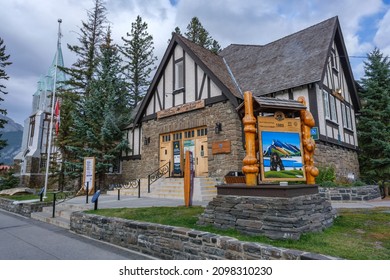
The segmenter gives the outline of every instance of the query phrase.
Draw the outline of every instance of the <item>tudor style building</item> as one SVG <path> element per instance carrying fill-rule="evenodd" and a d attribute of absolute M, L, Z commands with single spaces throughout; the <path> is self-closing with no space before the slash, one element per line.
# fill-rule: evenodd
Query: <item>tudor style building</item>
<path fill-rule="evenodd" d="M 315 155 L 316 165 L 335 165 L 338 178 L 358 175 L 357 142 L 355 115 L 359 110 L 360 106 L 354 81 L 338 18 L 334 17 L 313 26 L 265 45 L 242 45 L 232 44 L 217 55 L 174 33 L 147 93 L 137 111 L 133 123 L 128 130 L 128 137 L 132 151 L 122 158 L 122 172 L 125 179 L 145 178 L 152 172 L 170 161 L 171 165 L 170 175 L 182 176 L 185 150 L 194 151 L 195 167 L 195 176 L 213 178 L 220 181 L 229 171 L 241 171 L 244 152 L 243 125 L 236 109 L 243 99 L 242 95 L 243 91 L 250 91 L 256 96 L 273 97 L 279 99 L 296 99 L 300 96 L 304 96 L 315 119 L 318 132 L 317 149 Z"/>

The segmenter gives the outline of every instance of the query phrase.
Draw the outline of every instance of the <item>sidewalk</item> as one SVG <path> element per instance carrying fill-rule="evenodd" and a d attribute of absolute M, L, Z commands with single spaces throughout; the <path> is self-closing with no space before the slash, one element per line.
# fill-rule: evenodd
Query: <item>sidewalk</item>
<path fill-rule="evenodd" d="M 121 195 L 119 201 L 117 195 L 101 194 L 98 199 L 97 209 L 116 208 L 135 208 L 142 207 L 165 206 L 184 206 L 184 198 L 182 199 L 155 198 L 151 197 L 143 197 L 139 198 L 135 196 Z M 63 204 L 68 205 L 79 205 L 86 206 L 90 205 L 90 208 L 93 209 L 95 204 L 91 202 L 93 196 L 89 196 L 87 205 L 86 200 L 86 196 L 79 196 L 64 202 Z M 193 201 L 193 206 L 206 206 L 208 202 Z"/>
<path fill-rule="evenodd" d="M 184 206 L 184 199 L 152 198 L 154 197 L 143 197 L 139 198 L 135 196 L 129 196 L 121 195 L 119 201 L 117 196 L 113 195 L 101 194 L 98 200 L 98 209 L 109 208 L 125 208 L 123 207 L 132 208 L 144 207 L 163 206 Z M 331 203 L 333 208 L 337 209 L 342 208 L 363 208 L 386 207 L 390 207 L 390 197 L 386 197 L 385 199 L 378 199 L 367 201 L 332 201 Z M 86 204 L 86 196 L 80 196 L 64 202 L 64 204 L 88 206 L 92 209 L 94 208 L 94 203 L 91 202 L 92 196 L 88 197 L 88 204 Z M 193 206 L 207 206 L 208 202 L 193 201 Z"/>
<path fill-rule="evenodd" d="M 338 201 L 332 201 L 331 203 L 333 208 L 337 209 L 342 208 L 352 208 L 350 209 L 357 208 L 364 208 L 385 207 L 389 207 L 390 209 L 390 197 L 388 196 L 384 199 L 379 198 L 377 199 L 366 201 L 344 201 L 346 202 Z"/>

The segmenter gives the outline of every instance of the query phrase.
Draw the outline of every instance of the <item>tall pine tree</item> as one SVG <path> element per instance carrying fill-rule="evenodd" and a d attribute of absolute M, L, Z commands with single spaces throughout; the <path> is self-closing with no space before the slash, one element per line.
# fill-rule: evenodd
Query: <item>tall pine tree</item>
<path fill-rule="evenodd" d="M 390 112 L 390 64 L 389 57 L 382 54 L 379 49 L 375 48 L 368 56 L 368 59 L 365 63 L 365 74 L 361 81 L 362 91 L 358 93 L 362 103 L 361 115 L 358 118 L 358 138 L 360 150 L 359 160 L 362 177 L 368 180 L 380 181 L 390 178 L 390 124 L 389 120 Z"/>
<path fill-rule="evenodd" d="M 60 178 L 67 174 L 71 178 L 81 178 L 83 167 L 83 153 L 79 153 L 88 143 L 84 142 L 85 136 L 85 129 L 76 124 L 76 120 L 81 121 L 85 117 L 85 107 L 91 91 L 94 78 L 96 74 L 98 65 L 100 58 L 100 45 L 104 42 L 107 19 L 106 17 L 107 13 L 103 0 L 94 0 L 94 5 L 92 9 L 87 11 L 87 21 L 82 21 L 82 25 L 79 32 L 78 45 L 68 45 L 68 49 L 76 55 L 77 59 L 75 63 L 69 68 L 61 68 L 67 75 L 67 80 L 64 87 L 59 92 L 59 96 L 62 100 L 61 105 L 61 124 L 59 134 L 57 138 L 56 144 L 61 152 L 63 164 L 60 174 Z"/>
<path fill-rule="evenodd" d="M 146 22 L 143 22 L 141 17 L 137 16 L 136 20 L 131 25 L 131 32 L 126 34 L 128 36 L 122 38 L 124 45 L 121 49 L 124 59 L 125 65 L 123 70 L 126 76 L 129 95 L 128 98 L 128 103 L 131 108 L 135 108 L 136 106 L 142 99 L 145 94 L 150 83 L 150 76 L 152 71 L 156 68 L 154 64 L 157 59 L 154 55 L 153 36 L 148 33 L 148 26 Z"/>
<path fill-rule="evenodd" d="M 8 80 L 9 78 L 5 70 L 5 67 L 10 65 L 12 64 L 9 60 L 10 55 L 6 55 L 6 47 L 2 38 L 0 36 L 0 94 L 3 95 L 7 94 L 6 90 L 5 92 L 6 87 L 2 82 L 2 80 Z M 0 128 L 4 128 L 4 126 L 7 122 L 4 118 L 0 118 Z M 4 140 L 0 139 L 0 149 L 4 148 L 7 144 L 6 140 Z M 6 109 L 1 109 L 0 107 L 0 114 L 4 115 L 8 114 Z M 4 102 L 4 97 L 0 96 L 0 102 Z"/>
<path fill-rule="evenodd" d="M 185 34 L 186 38 L 199 45 L 217 54 L 221 49 L 221 47 L 217 41 L 211 37 L 209 33 L 203 26 L 200 21 L 197 17 L 193 17 L 190 22 L 187 26 L 187 32 L 185 32 Z M 180 30 L 177 26 L 175 30 L 176 33 L 180 34 Z"/>
<path fill-rule="evenodd" d="M 77 59 L 71 68 L 67 68 L 63 69 L 68 76 L 68 80 L 67 84 L 70 89 L 78 94 L 88 96 L 90 88 L 90 83 L 95 73 L 99 58 L 99 48 L 104 39 L 107 20 L 106 15 L 108 14 L 105 6 L 103 0 L 94 0 L 94 5 L 93 9 L 87 11 L 87 15 L 88 19 L 87 22 L 82 21 L 82 26 L 80 29 L 78 41 L 80 41 L 78 45 L 68 45 L 68 49 L 76 55 Z"/>
<path fill-rule="evenodd" d="M 84 157 L 95 157 L 96 161 L 95 169 L 98 176 L 99 187 L 105 187 L 105 174 L 115 168 L 122 151 L 128 149 L 128 143 L 124 136 L 124 127 L 128 122 L 129 111 L 126 105 L 126 87 L 121 71 L 121 65 L 122 61 L 119 55 L 118 47 L 112 43 L 110 30 L 108 29 L 104 44 L 100 46 L 101 55 L 91 84 L 89 96 L 85 100 L 82 114 L 75 115 L 73 128 L 77 133 L 79 141 L 81 145 L 76 145 L 70 148 L 78 157 L 77 162 L 81 163 Z"/>

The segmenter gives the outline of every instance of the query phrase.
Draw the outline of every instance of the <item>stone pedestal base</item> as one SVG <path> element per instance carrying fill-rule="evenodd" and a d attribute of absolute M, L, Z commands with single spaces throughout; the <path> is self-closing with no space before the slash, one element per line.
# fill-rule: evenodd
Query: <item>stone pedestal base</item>
<path fill-rule="evenodd" d="M 264 235 L 272 239 L 291 239 L 298 240 L 303 233 L 314 232 L 319 232 L 331 226 L 336 213 L 332 208 L 330 202 L 321 197 L 318 193 L 289 197 L 255 196 L 231 195 L 217 195 L 208 205 L 198 221 L 198 225 L 212 225 L 217 228 L 224 229 L 236 229 L 242 233 L 250 235 Z"/>

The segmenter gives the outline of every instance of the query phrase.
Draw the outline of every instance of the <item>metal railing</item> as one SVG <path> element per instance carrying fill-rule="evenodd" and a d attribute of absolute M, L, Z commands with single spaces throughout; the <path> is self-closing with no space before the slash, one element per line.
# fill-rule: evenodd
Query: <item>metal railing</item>
<path fill-rule="evenodd" d="M 169 162 L 162 166 L 161 167 L 150 174 L 148 176 L 148 193 L 150 193 L 150 185 L 168 173 L 168 177 L 170 177 L 170 160 Z"/>
<path fill-rule="evenodd" d="M 55 218 L 55 211 L 56 205 L 57 205 L 75 197 L 76 197 L 76 192 L 68 191 L 58 191 L 53 193 L 53 198 L 52 207 L 53 205 L 52 214 L 52 218 Z"/>
<path fill-rule="evenodd" d="M 109 190 L 114 190 L 115 188 L 118 192 L 118 200 L 120 200 L 120 190 L 123 189 L 133 189 L 138 188 L 138 198 L 140 198 L 140 179 L 133 179 L 135 180 L 131 180 L 126 183 L 112 184 L 109 185 Z"/>

